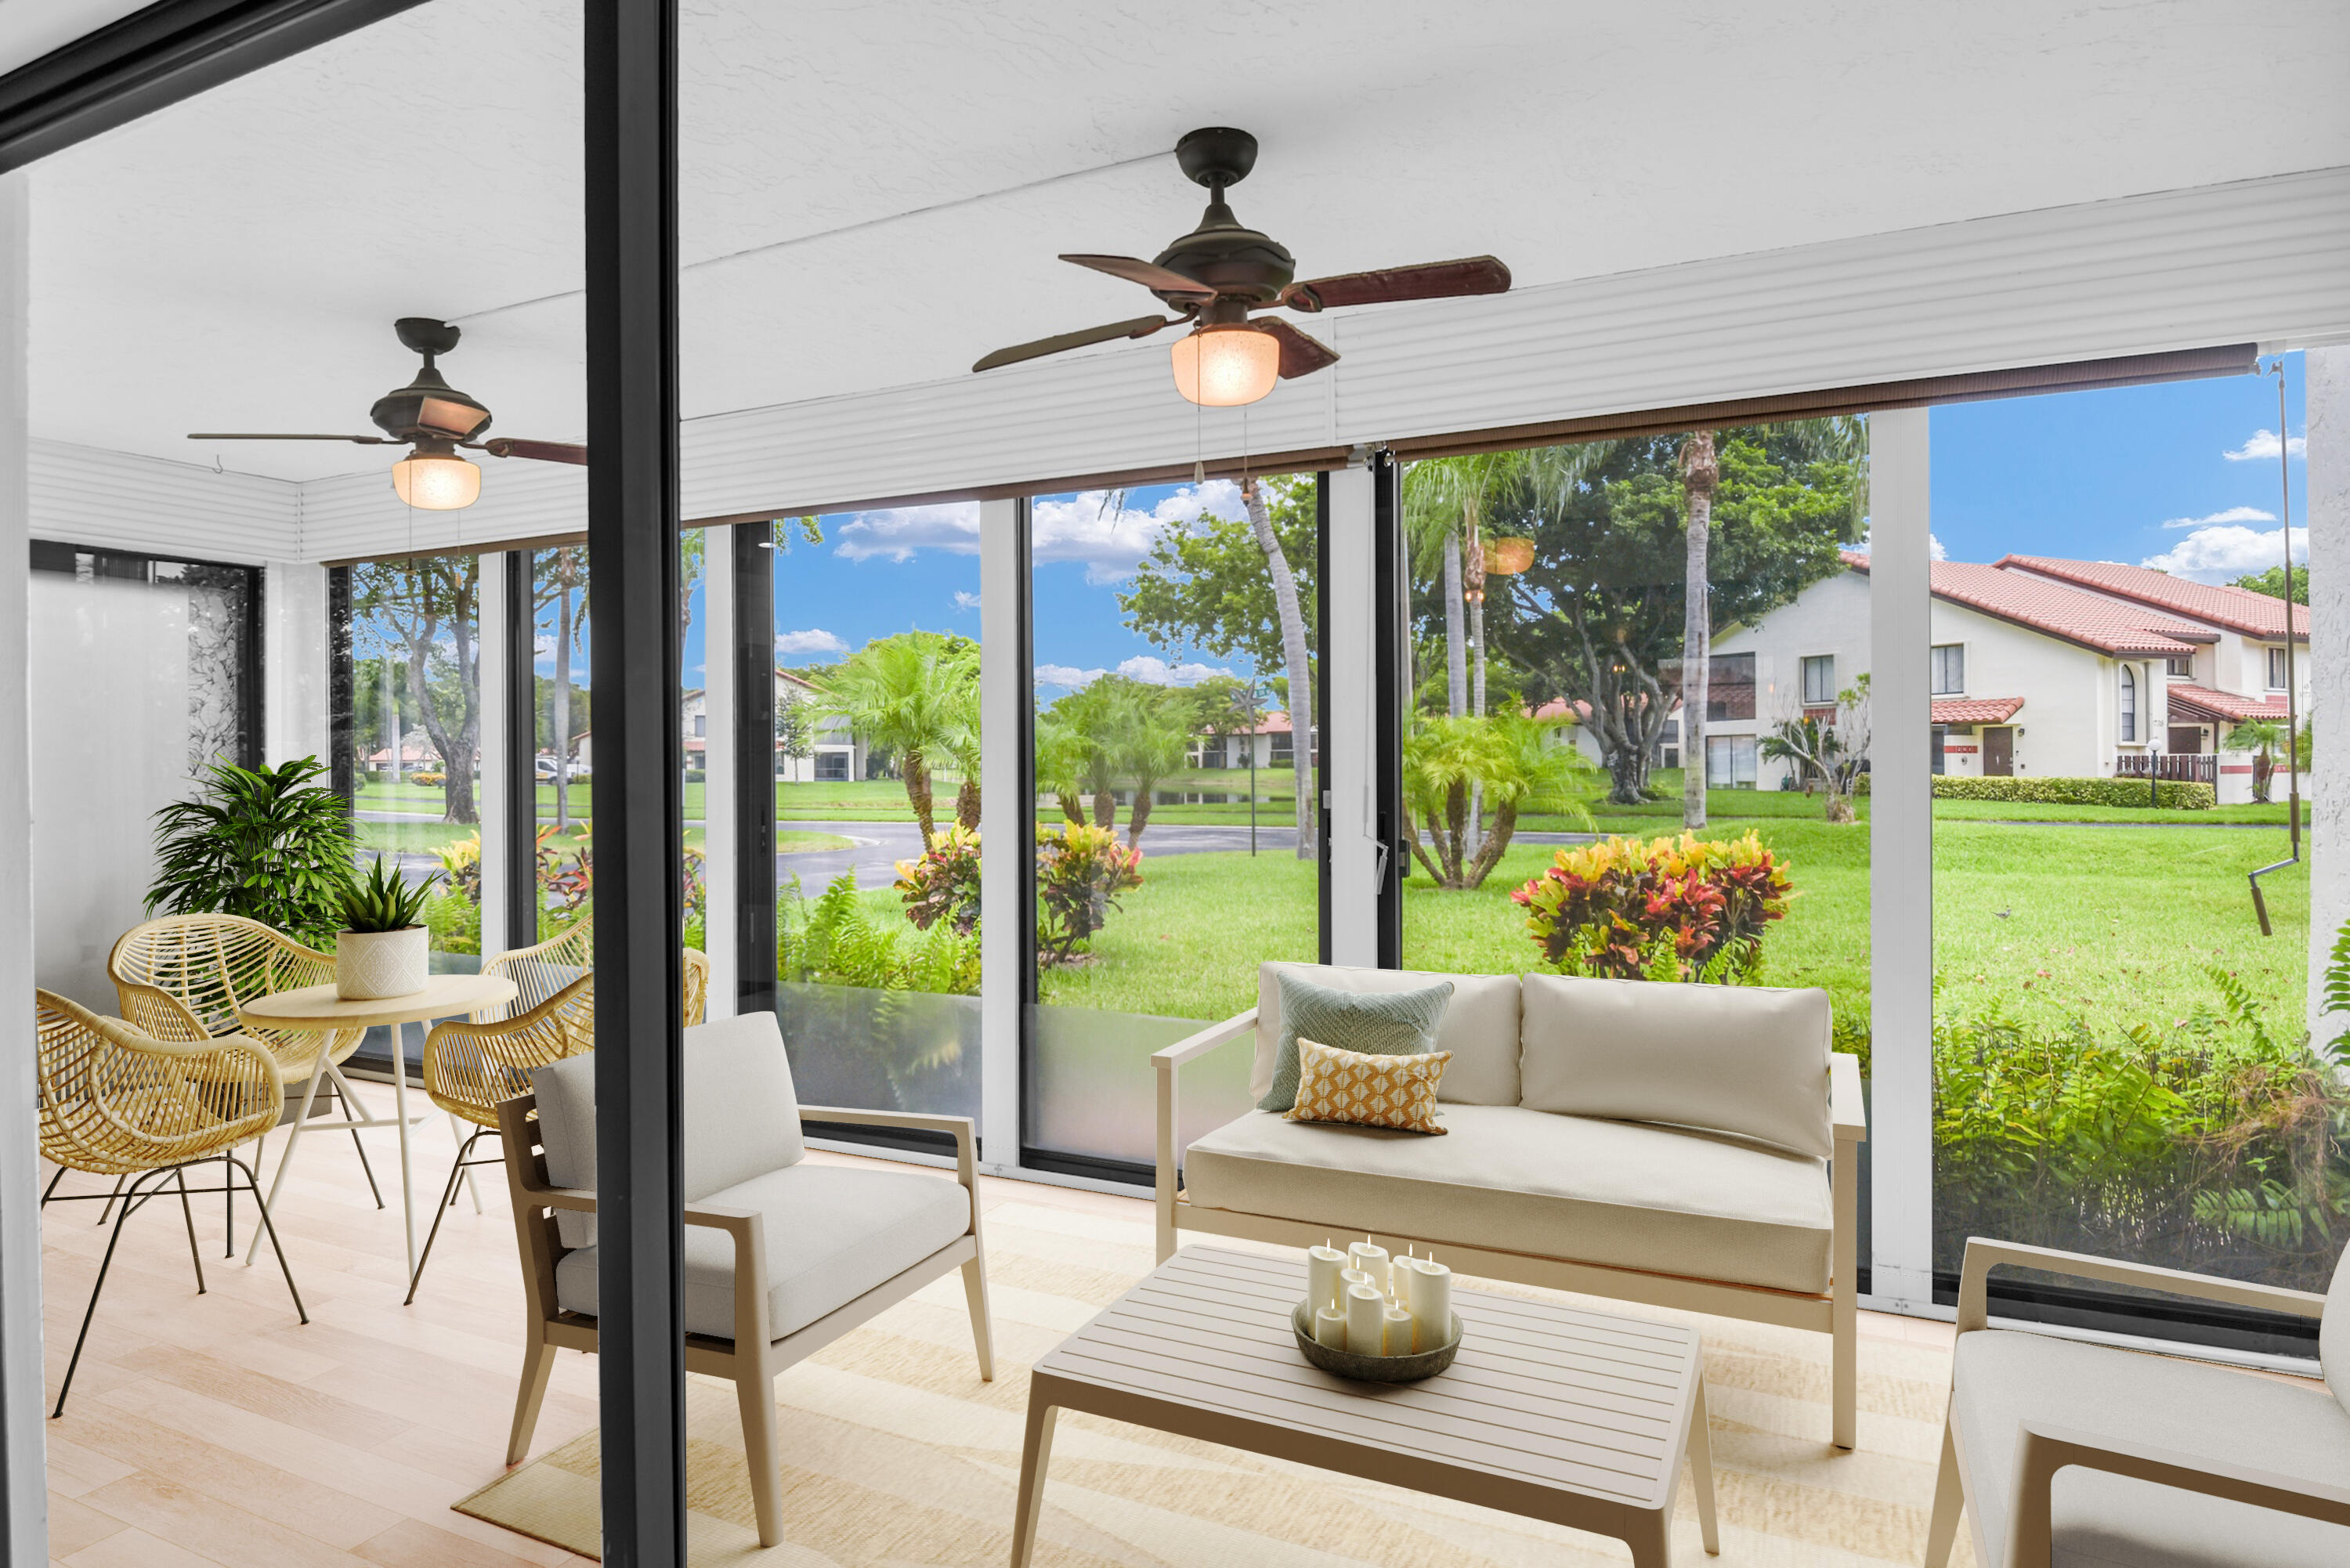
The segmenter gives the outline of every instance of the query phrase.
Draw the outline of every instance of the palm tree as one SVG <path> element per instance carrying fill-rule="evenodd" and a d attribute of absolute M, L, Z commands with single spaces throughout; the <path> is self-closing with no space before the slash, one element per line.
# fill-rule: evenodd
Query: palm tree
<path fill-rule="evenodd" d="M 866 745 L 895 753 L 927 854 L 936 840 L 930 759 L 975 746 L 974 725 L 978 669 L 977 648 L 966 639 L 917 630 L 873 639 L 828 674 L 811 706 L 815 717 L 841 719 Z"/>
<path fill-rule="evenodd" d="M 2276 719 L 2251 719 L 2236 722 L 2226 740 L 2226 750 L 2254 753 L 2252 782 L 2253 800 L 2262 803 L 2269 802 L 2277 756 L 2284 751 L 2287 740 L 2286 724 Z"/>
<path fill-rule="evenodd" d="M 1440 888 L 1462 890 L 1481 886 L 1508 848 L 1521 811 L 1530 805 L 1551 805 L 1581 813 L 1579 784 L 1591 766 L 1574 747 L 1550 742 L 1542 724 L 1515 714 L 1441 718 L 1420 721 L 1406 743 L 1403 774 L 1407 838 L 1412 852 Z M 1492 827 L 1478 841 L 1471 839 L 1471 795 L 1481 788 L 1495 807 Z"/>
<path fill-rule="evenodd" d="M 1119 693 L 1115 708 L 1114 759 L 1118 773 L 1131 783 L 1135 796 L 1128 814 L 1127 835 L 1129 847 L 1138 846 L 1153 807 L 1152 794 L 1158 782 L 1185 767 L 1191 742 L 1189 718 L 1192 705 L 1187 698 L 1168 690 L 1139 686 Z"/>
<path fill-rule="evenodd" d="M 1703 729 L 1707 708 L 1710 670 L 1710 627 L 1708 565 L 1713 496 L 1721 475 L 1713 432 L 1710 429 L 1690 432 L 1681 445 L 1679 462 L 1685 500 L 1686 560 L 1683 647 L 1681 661 L 1682 758 L 1684 768 L 1683 816 L 1686 830 L 1707 826 L 1707 772 Z"/>
<path fill-rule="evenodd" d="M 1315 808 L 1319 799 L 1313 784 L 1314 724 L 1311 671 L 1305 625 L 1295 580 L 1273 526 L 1261 485 L 1253 478 L 1243 482 L 1242 495 L 1258 545 L 1265 557 L 1281 630 L 1294 740 L 1294 764 L 1297 774 L 1295 791 L 1297 859 L 1316 859 Z"/>

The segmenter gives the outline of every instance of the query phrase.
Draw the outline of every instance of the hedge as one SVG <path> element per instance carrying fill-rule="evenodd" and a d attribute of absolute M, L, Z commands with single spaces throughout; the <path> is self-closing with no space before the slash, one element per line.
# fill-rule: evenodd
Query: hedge
<path fill-rule="evenodd" d="M 2082 777 L 1983 777 L 1946 775 L 1934 776 L 1932 794 L 1938 798 L 1995 800 L 2067 805 L 2144 807 L 2148 805 L 2148 783 L 2144 779 Z M 2157 804 L 2165 808 L 2196 810 L 2211 809 L 2217 805 L 2214 787 L 2207 784 L 2159 782 Z"/>

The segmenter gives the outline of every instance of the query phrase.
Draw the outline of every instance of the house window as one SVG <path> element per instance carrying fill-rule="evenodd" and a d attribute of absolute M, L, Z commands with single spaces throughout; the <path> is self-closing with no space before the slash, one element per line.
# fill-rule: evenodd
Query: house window
<path fill-rule="evenodd" d="M 1709 669 L 1707 719 L 1711 721 L 1752 720 L 1754 716 L 1755 660 L 1752 653 L 1711 657 Z"/>
<path fill-rule="evenodd" d="M 850 754 L 845 751 L 827 751 L 818 753 L 815 759 L 815 779 L 820 782 L 848 782 L 850 775 Z"/>
<path fill-rule="evenodd" d="M 1946 773 L 1946 746 L 1947 730 L 1945 726 L 1936 725 L 1931 728 L 1931 774 L 1940 775 Z"/>
<path fill-rule="evenodd" d="M 2192 678 L 2192 655 L 2168 656 L 2166 662 L 2166 671 L 2170 677 L 2181 679 Z"/>
<path fill-rule="evenodd" d="M 2286 649 L 2281 647 L 2267 649 L 2267 688 L 2273 691 L 2282 691 L 2288 686 Z"/>
<path fill-rule="evenodd" d="M 1278 766 L 1294 763 L 1293 737 L 1289 732 L 1274 732 L 1271 736 L 1270 755 L 1272 765 Z"/>
<path fill-rule="evenodd" d="M 692 734 L 698 738 L 707 738 L 707 713 L 698 713 L 693 716 Z"/>
<path fill-rule="evenodd" d="M 1806 706 L 1831 705 L 1836 701 L 1834 655 L 1807 656 L 1802 659 L 1803 703 Z"/>
<path fill-rule="evenodd" d="M 1964 644 L 1934 645 L 1930 650 L 1930 691 L 1934 695 L 1959 694 L 1966 691 Z"/>
<path fill-rule="evenodd" d="M 1755 787 L 1757 752 L 1756 742 L 1753 736 L 1706 736 L 1707 782 L 1709 788 L 1736 788 L 1750 789 Z"/>
<path fill-rule="evenodd" d="M 2124 665 L 2120 667 L 2119 706 L 2119 739 L 2126 743 L 2138 740 L 2137 681 L 2131 666 Z"/>

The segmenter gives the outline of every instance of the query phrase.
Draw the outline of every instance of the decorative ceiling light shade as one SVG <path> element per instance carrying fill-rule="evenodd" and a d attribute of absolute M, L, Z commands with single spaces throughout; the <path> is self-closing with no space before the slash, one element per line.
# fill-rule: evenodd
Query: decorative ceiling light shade
<path fill-rule="evenodd" d="M 482 472 L 476 464 L 456 454 L 419 451 L 397 462 L 390 471 L 395 493 L 405 504 L 421 510 L 449 511 L 470 507 L 479 498 Z"/>
<path fill-rule="evenodd" d="M 1282 346 L 1275 337 L 1249 325 L 1204 325 L 1174 343 L 1171 352 L 1173 376 L 1180 396 L 1199 406 L 1232 407 L 1253 403 L 1268 395 L 1277 382 Z"/>
<path fill-rule="evenodd" d="M 1488 575 L 1516 575 L 1523 572 L 1533 564 L 1535 550 L 1534 540 L 1520 536 L 1502 536 L 1486 541 L 1484 569 Z"/>

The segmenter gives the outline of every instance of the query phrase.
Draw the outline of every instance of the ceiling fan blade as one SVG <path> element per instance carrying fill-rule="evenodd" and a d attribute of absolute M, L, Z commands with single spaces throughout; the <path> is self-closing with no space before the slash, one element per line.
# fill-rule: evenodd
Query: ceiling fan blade
<path fill-rule="evenodd" d="M 580 465 L 588 464 L 588 450 L 585 445 L 504 437 L 495 437 L 484 442 L 466 442 L 463 444 L 488 452 L 491 455 L 501 458 L 519 458 Z"/>
<path fill-rule="evenodd" d="M 1133 282 L 1159 293 L 1209 299 L 1215 296 L 1214 288 L 1158 265 L 1134 257 L 1075 254 L 1059 255 L 1059 259 Z"/>
<path fill-rule="evenodd" d="M 1179 324 L 1183 318 L 1153 317 L 1139 317 L 1044 338 L 992 352 L 972 365 L 975 373 L 1101 342 L 1147 337 L 1170 325 Z"/>
<path fill-rule="evenodd" d="M 362 444 L 405 444 L 382 436 L 318 434 L 238 432 L 192 432 L 186 439 L 200 441 L 249 440 L 338 441 Z"/>
<path fill-rule="evenodd" d="M 1495 257 L 1485 255 L 1411 266 L 1364 272 L 1293 283 L 1284 293 L 1281 303 L 1308 313 L 1338 306 L 1505 293 L 1513 283 L 1508 268 Z"/>
<path fill-rule="evenodd" d="M 1279 377 L 1285 379 L 1311 374 L 1337 362 L 1341 357 L 1318 340 L 1278 318 L 1251 323 L 1254 328 L 1274 337 L 1280 344 Z"/>

